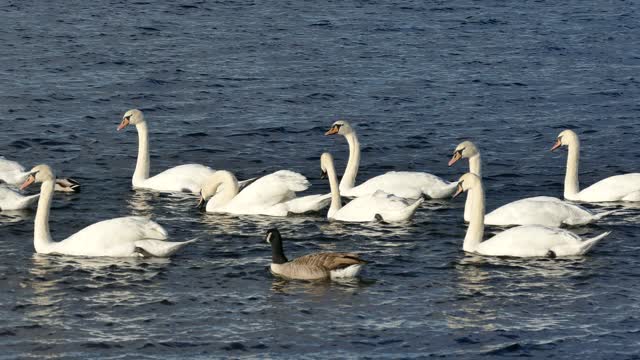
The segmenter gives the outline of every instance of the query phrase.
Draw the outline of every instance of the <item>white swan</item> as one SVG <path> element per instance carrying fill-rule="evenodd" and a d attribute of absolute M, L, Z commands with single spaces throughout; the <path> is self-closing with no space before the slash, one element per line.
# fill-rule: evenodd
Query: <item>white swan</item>
<path fill-rule="evenodd" d="M 187 164 L 168 169 L 152 177 L 149 177 L 150 165 L 148 130 L 147 123 L 141 110 L 133 109 L 125 113 L 121 122 L 117 129 L 119 131 L 131 124 L 136 126 L 139 139 L 139 146 L 136 167 L 132 179 L 132 184 L 134 188 L 141 188 L 159 191 L 174 192 L 189 192 L 196 193 L 200 192 L 202 186 L 208 177 L 212 175 L 215 171 L 209 167 L 197 164 Z"/>
<path fill-rule="evenodd" d="M 564 184 L 564 198 L 575 201 L 590 202 L 603 202 L 624 201 L 635 202 L 640 201 L 640 173 L 632 173 L 608 177 L 592 185 L 581 191 L 578 178 L 580 149 L 580 142 L 576 133 L 571 130 L 564 130 L 558 135 L 556 143 L 551 149 L 551 152 L 562 146 L 568 146 L 568 154 L 565 181 Z"/>
<path fill-rule="evenodd" d="M 11 185 L 18 186 L 23 183 L 29 174 L 22 165 L 17 162 L 9 160 L 1 156 L 0 157 L 0 183 L 3 182 Z M 56 179 L 55 191 L 66 192 L 78 192 L 80 189 L 80 184 L 75 180 L 68 178 Z"/>
<path fill-rule="evenodd" d="M 28 208 L 38 200 L 39 195 L 24 196 L 17 192 L 11 189 L 4 186 L 0 186 L 0 211 L 4 211 L 19 210 Z"/>
<path fill-rule="evenodd" d="M 206 212 L 256 215 L 285 216 L 291 213 L 302 213 L 312 211 L 317 211 L 327 206 L 330 200 L 330 195 L 313 195 L 297 198 L 295 193 L 306 190 L 310 184 L 304 176 L 298 173 L 286 170 L 281 170 L 259 178 L 241 190 L 235 176 L 229 171 L 219 170 L 208 178 L 203 187 L 198 207 L 202 208 L 206 202 Z"/>
<path fill-rule="evenodd" d="M 485 215 L 485 224 L 502 226 L 517 225 L 542 225 L 556 227 L 567 225 L 571 226 L 588 224 L 614 212 L 610 211 L 595 214 L 583 207 L 566 202 L 554 197 L 539 196 L 518 200 L 504 205 Z M 479 150 L 472 141 L 464 141 L 457 146 L 449 163 L 449 167 L 462 158 L 469 158 L 469 171 L 481 177 L 481 159 Z M 464 214 L 464 220 L 468 222 L 471 217 L 470 213 L 472 208 L 471 203 L 472 197 L 467 195 Z"/>
<path fill-rule="evenodd" d="M 472 208 L 471 219 L 463 244 L 463 251 L 492 256 L 537 257 L 553 257 L 583 255 L 599 241 L 611 232 L 606 232 L 595 237 L 584 241 L 575 234 L 563 229 L 538 225 L 527 225 L 511 228 L 500 233 L 485 241 L 482 241 L 484 233 L 485 198 L 481 178 L 474 174 L 468 173 L 461 177 L 458 183 L 458 189 L 454 197 L 464 191 L 472 190 L 466 195 L 474 197 L 471 203 Z"/>
<path fill-rule="evenodd" d="M 374 177 L 355 187 L 355 182 L 359 167 L 360 157 L 360 146 L 355 131 L 348 122 L 340 120 L 335 122 L 325 135 L 341 134 L 345 137 L 349 146 L 349 159 L 344 173 L 340 183 L 340 192 L 343 197 L 359 197 L 373 194 L 379 190 L 402 198 L 415 199 L 422 197 L 434 199 L 448 198 L 455 192 L 455 183 L 450 183 L 432 174 L 420 172 L 393 171 Z"/>
<path fill-rule="evenodd" d="M 376 220 L 381 221 L 391 222 L 407 220 L 412 217 L 415 212 L 424 199 L 420 198 L 414 201 L 399 197 L 379 191 L 372 194 L 359 197 L 352 200 L 347 204 L 343 206 L 341 200 L 336 173 L 332 156 L 328 153 L 323 153 L 321 157 L 321 167 L 324 175 L 328 176 L 331 190 L 331 204 L 328 213 L 328 218 L 334 220 L 350 222 L 368 222 Z"/>
<path fill-rule="evenodd" d="M 144 217 L 123 217 L 103 221 L 90 225 L 62 241 L 58 242 L 53 241 L 49 229 L 49 215 L 54 189 L 55 175 L 48 165 L 38 165 L 31 170 L 21 189 L 25 188 L 35 182 L 42 183 L 41 192 L 34 224 L 34 246 L 37 253 L 49 254 L 50 253 L 83 256 L 102 256 L 121 257 L 144 256 L 168 257 L 193 240 L 184 242 L 170 242 L 164 241 L 167 237 L 167 232 L 158 224 Z"/>

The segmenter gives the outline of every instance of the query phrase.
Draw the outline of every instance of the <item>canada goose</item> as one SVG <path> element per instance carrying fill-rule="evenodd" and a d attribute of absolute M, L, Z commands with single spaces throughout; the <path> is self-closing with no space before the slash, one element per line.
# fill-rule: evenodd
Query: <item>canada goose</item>
<path fill-rule="evenodd" d="M 357 254 L 351 253 L 329 253 L 331 252 L 309 254 L 290 261 L 284 255 L 281 236 L 278 230 L 274 228 L 267 231 L 265 239 L 272 246 L 272 262 L 270 266 L 271 272 L 276 275 L 290 279 L 311 280 L 325 279 L 348 278 L 355 277 L 361 269 L 362 265 L 368 262 L 359 258 Z"/>

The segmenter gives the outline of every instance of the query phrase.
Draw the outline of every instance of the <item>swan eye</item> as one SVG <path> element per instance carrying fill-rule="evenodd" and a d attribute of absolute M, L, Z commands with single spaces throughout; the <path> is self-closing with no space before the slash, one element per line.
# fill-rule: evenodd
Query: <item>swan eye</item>
<path fill-rule="evenodd" d="M 130 120 L 130 119 L 132 115 L 128 115 L 124 117 L 126 120 Z"/>

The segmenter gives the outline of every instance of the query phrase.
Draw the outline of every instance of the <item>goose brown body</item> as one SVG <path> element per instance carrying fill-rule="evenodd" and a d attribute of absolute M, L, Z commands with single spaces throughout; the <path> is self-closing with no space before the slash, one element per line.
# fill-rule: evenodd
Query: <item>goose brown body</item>
<path fill-rule="evenodd" d="M 326 252 L 309 254 L 290 261 L 284 255 L 282 245 L 282 239 L 277 229 L 272 229 L 267 232 L 266 239 L 272 246 L 272 262 L 270 268 L 273 274 L 290 279 L 311 280 L 354 277 L 359 271 L 362 265 L 366 264 L 367 262 L 354 253 L 348 253 Z"/>

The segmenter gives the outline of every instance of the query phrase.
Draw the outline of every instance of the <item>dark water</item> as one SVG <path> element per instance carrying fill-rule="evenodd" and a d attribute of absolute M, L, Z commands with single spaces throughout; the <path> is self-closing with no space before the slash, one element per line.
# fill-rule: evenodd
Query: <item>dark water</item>
<path fill-rule="evenodd" d="M 559 131 L 570 126 L 582 136 L 581 182 L 587 185 L 609 175 L 638 171 L 640 36 L 638 6 L 634 1 L 395 1 L 214 1 L 5 1 L 0 4 L 0 154 L 29 166 L 43 162 L 83 182 L 82 194 L 55 197 L 51 221 L 54 239 L 62 239 L 93 222 L 117 216 L 146 214 L 163 224 L 175 241 L 196 237 L 201 240 L 170 260 L 91 259 L 34 255 L 32 236 L 34 211 L 0 215 L 0 358 L 40 358 L 50 355 L 82 359 L 90 357 L 146 359 L 230 357 L 346 358 L 499 357 L 524 356 L 556 358 L 623 359 L 640 357 L 639 210 L 629 207 L 624 213 L 578 231 L 582 234 L 613 231 L 588 257 L 562 260 L 511 260 L 466 256 L 461 249 L 465 228 L 461 220 L 464 200 L 425 203 L 412 222 L 393 226 L 328 223 L 322 214 L 281 219 L 208 215 L 196 212 L 194 196 L 132 192 L 130 184 L 138 144 L 134 128 L 118 134 L 114 130 L 127 108 L 143 108 L 151 127 L 152 173 L 190 161 L 235 171 L 241 179 L 285 168 L 301 172 L 312 180 L 312 193 L 328 192 L 328 184 L 318 178 L 320 152 L 332 151 L 341 169 L 347 157 L 346 141 L 322 136 L 335 119 L 349 119 L 357 129 L 364 149 L 359 181 L 395 168 L 427 171 L 455 181 L 467 166 L 445 166 L 454 146 L 462 139 L 473 139 L 483 151 L 489 209 L 519 198 L 536 195 L 561 196 L 566 155 L 547 152 Z M 275 225 L 281 229 L 289 256 L 323 250 L 356 251 L 371 261 L 359 281 L 344 283 L 283 282 L 269 274 L 270 249 L 261 241 L 265 230 Z"/>

